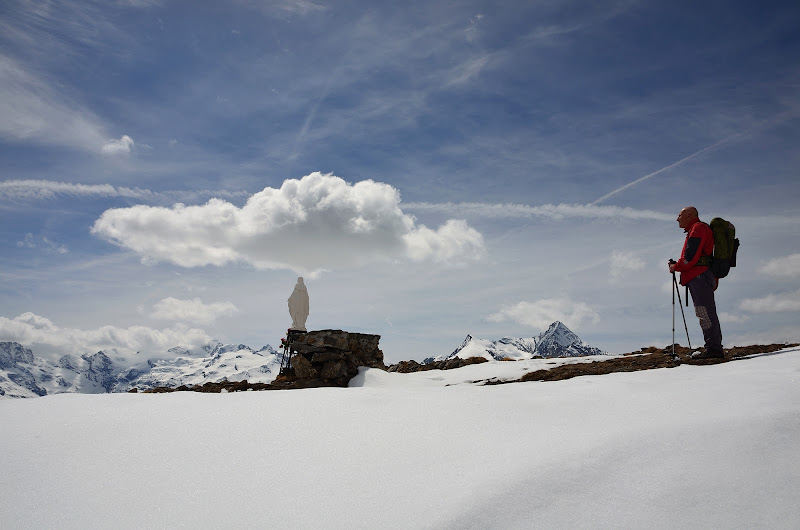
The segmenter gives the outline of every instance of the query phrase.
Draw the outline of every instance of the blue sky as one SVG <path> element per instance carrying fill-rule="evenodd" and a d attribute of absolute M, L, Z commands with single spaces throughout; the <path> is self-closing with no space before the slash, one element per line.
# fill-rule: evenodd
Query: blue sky
<path fill-rule="evenodd" d="M 666 261 L 679 253 L 684 236 L 674 220 L 682 206 L 695 205 L 705 221 L 719 214 L 735 223 L 742 243 L 739 264 L 717 293 L 725 345 L 800 340 L 800 178 L 800 34 L 800 6 L 790 2 L 532 2 L 522 3 L 245 1 L 215 2 L 126 1 L 33 3 L 9 0 L 0 13 L 0 340 L 16 340 L 42 353 L 82 353 L 104 348 L 148 352 L 215 339 L 258 347 L 277 343 L 290 322 L 286 302 L 298 275 L 305 276 L 312 304 L 308 327 L 378 333 L 388 362 L 450 353 L 468 334 L 489 339 L 538 335 L 552 320 L 562 320 L 590 344 L 616 353 L 670 343 L 672 300 Z M 687 314 L 694 345 L 703 339 L 691 309 Z"/>

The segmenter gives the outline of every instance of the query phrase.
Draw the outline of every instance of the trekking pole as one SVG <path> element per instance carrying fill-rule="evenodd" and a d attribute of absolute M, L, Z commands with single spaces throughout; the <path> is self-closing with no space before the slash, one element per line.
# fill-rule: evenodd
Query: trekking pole
<path fill-rule="evenodd" d="M 688 328 L 687 326 L 681 298 L 677 281 L 673 271 L 673 282 L 675 290 L 678 296 L 679 305 L 681 309 L 682 316 L 690 350 L 692 349 L 691 342 L 689 336 Z M 688 296 L 687 298 L 687 305 L 688 303 Z"/>
<path fill-rule="evenodd" d="M 673 358 L 677 358 L 675 351 L 675 291 L 676 290 L 672 289 L 672 354 Z M 675 274 L 676 273 L 672 272 L 673 282 L 675 281 Z"/>

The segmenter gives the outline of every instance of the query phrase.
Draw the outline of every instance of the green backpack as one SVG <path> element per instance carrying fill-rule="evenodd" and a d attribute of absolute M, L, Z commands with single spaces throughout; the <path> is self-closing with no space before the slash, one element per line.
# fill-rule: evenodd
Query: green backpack
<path fill-rule="evenodd" d="M 733 224 L 719 217 L 714 217 L 709 224 L 712 230 L 714 239 L 714 246 L 713 255 L 710 266 L 716 278 L 723 278 L 727 276 L 731 267 L 736 267 L 736 257 L 739 245 L 739 239 L 735 237 L 735 228 Z"/>

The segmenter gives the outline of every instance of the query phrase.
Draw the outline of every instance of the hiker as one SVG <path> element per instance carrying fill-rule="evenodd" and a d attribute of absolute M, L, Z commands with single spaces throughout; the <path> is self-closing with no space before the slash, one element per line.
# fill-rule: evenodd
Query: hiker
<path fill-rule="evenodd" d="M 713 234 L 709 225 L 700 221 L 697 209 L 691 206 L 682 209 L 677 218 L 678 225 L 688 233 L 678 262 L 670 260 L 669 269 L 670 273 L 680 272 L 680 284 L 688 287 L 703 334 L 705 343 L 705 352 L 693 352 L 692 359 L 724 358 L 720 325 L 717 314 L 714 296 L 717 280 L 709 266 L 714 246 Z"/>

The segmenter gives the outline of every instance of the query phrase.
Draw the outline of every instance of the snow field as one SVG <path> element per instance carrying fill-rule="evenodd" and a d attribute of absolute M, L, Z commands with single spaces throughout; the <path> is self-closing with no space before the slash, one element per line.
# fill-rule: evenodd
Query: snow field
<path fill-rule="evenodd" d="M 800 520 L 800 350 L 789 350 L 713 366 L 694 366 L 576 378 L 566 381 L 488 386 L 442 386 L 459 377 L 457 373 L 391 374 L 366 369 L 353 388 L 214 394 L 69 394 L 0 402 L 0 470 L 0 517 L 4 528 L 142 528 L 249 525 L 265 528 L 496 528 L 610 527 L 619 528 L 743 527 L 798 528 Z M 515 362 L 465 366 L 486 380 L 500 364 L 505 371 Z"/>

